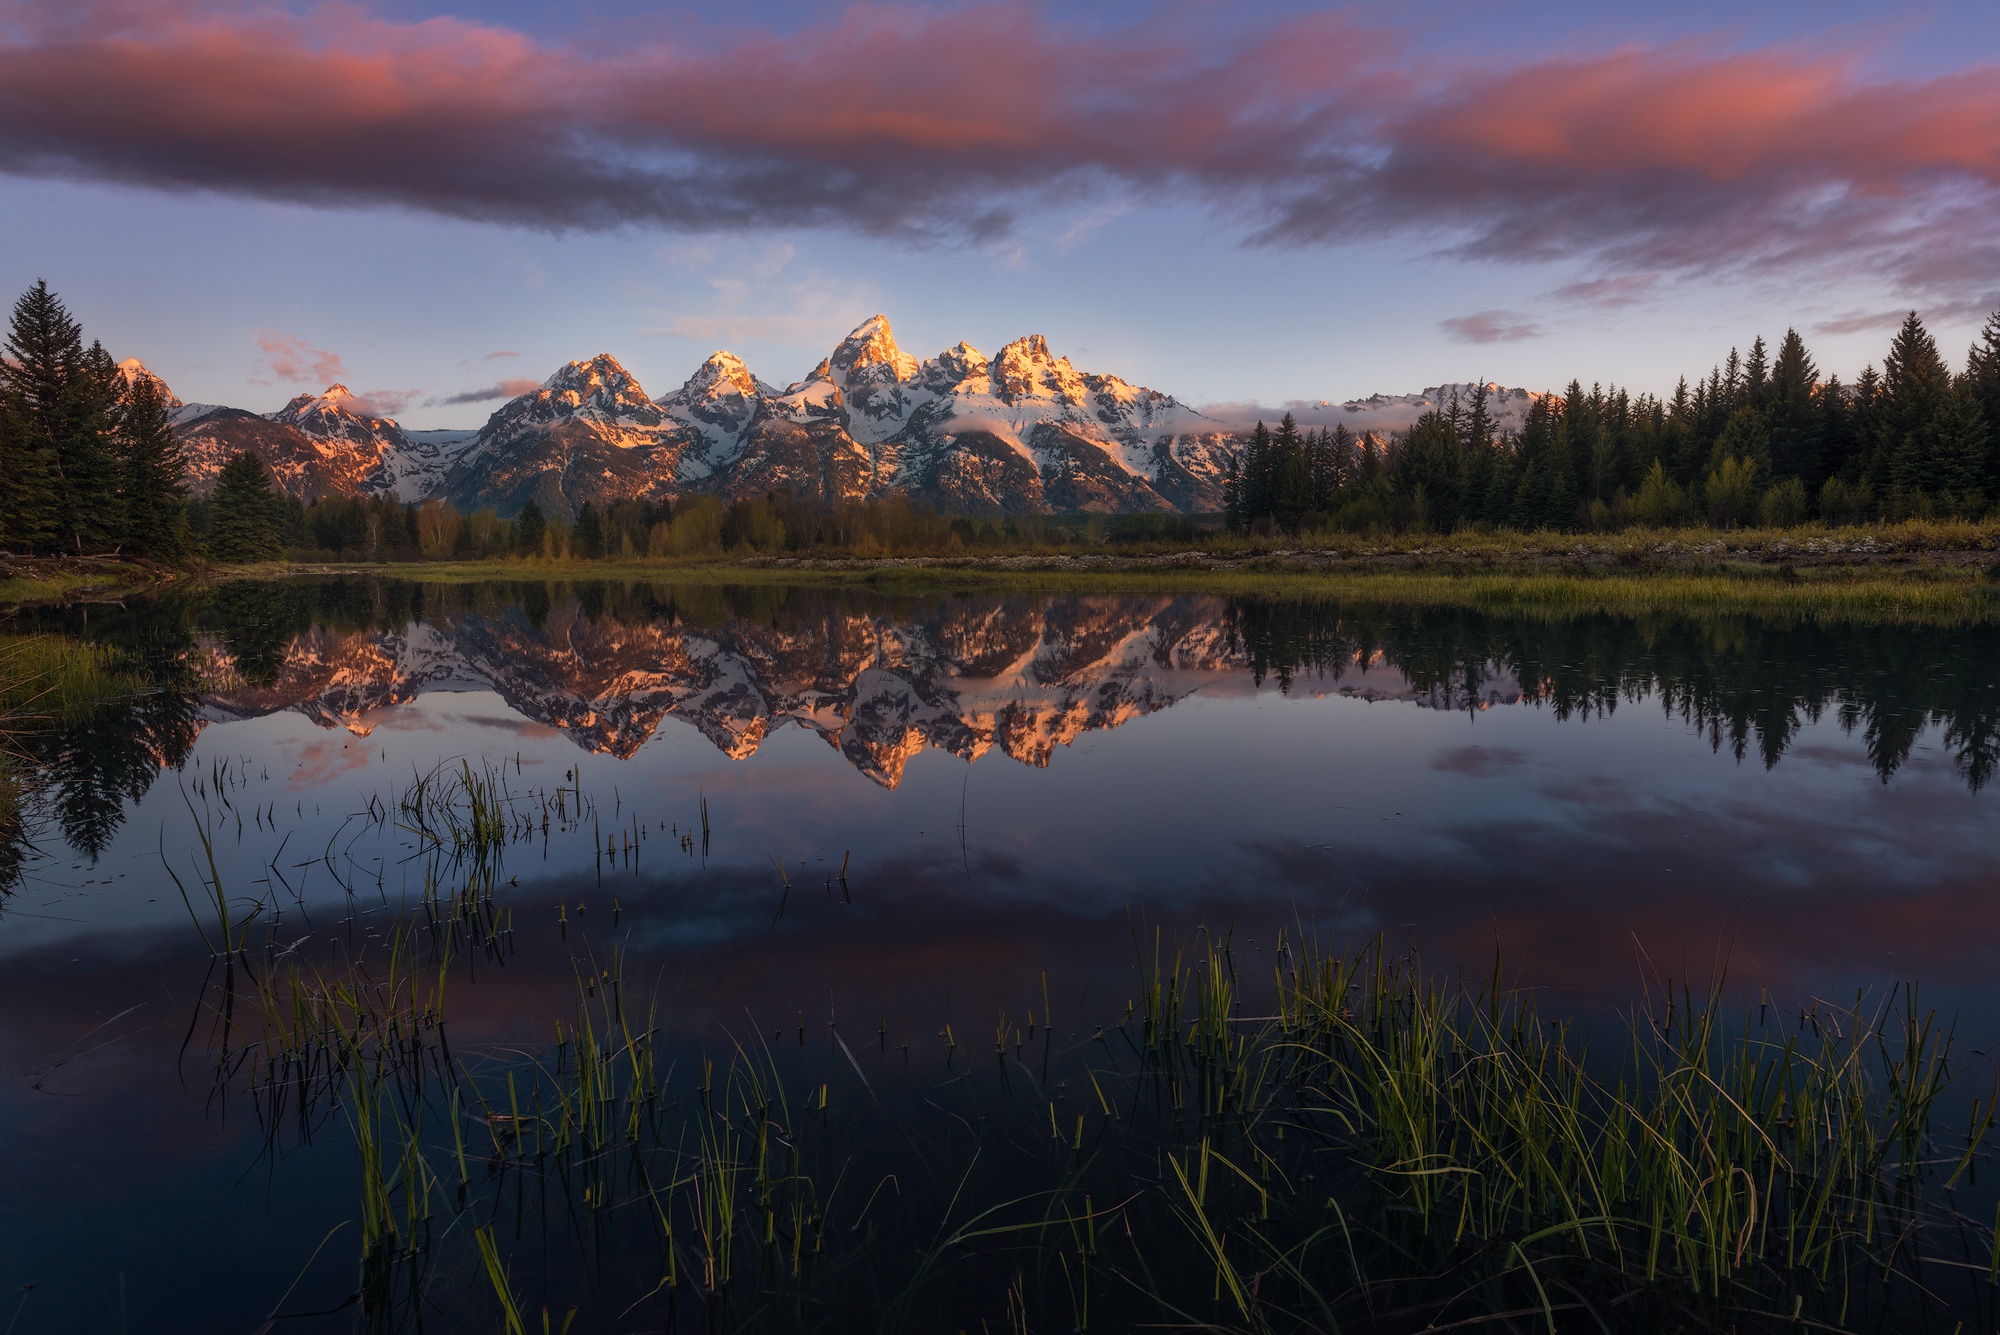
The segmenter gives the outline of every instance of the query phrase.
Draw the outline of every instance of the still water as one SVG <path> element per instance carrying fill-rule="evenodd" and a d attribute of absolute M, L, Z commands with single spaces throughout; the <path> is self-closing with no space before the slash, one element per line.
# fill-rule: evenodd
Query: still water
<path fill-rule="evenodd" d="M 1025 1005 L 1100 1024 L 1130 1000 L 1135 959 L 1156 940 L 1226 939 L 1253 964 L 1282 930 L 1414 948 L 1433 970 L 1502 975 L 1579 1014 L 1617 1010 L 1650 985 L 1725 974 L 1734 995 L 1803 1001 L 1918 980 L 1978 1049 L 2000 1032 L 1999 629 L 1703 617 L 1563 617 L 1195 595 L 884 594 L 818 589 L 512 584 L 430 586 L 352 580 L 241 585 L 119 609 L 71 610 L 43 624 L 116 646 L 147 690 L 84 721 L 30 738 L 39 777 L 25 861 L 0 910 L 0 1126 L 10 1157 L 0 1201 L 0 1310 L 18 1331 L 257 1330 L 271 1312 L 336 1310 L 353 1285 L 351 1152 L 321 1140 L 277 1147 L 214 1075 L 211 880 L 249 916 L 265 949 L 388 950 L 384 925 L 424 893 L 421 840 L 396 813 L 414 779 L 466 764 L 504 784 L 531 830 L 507 849 L 497 900 L 529 947 L 453 985 L 453 1046 L 492 1055 L 545 1047 L 576 986 L 577 950 L 622 951 L 625 979 L 642 979 L 663 1033 L 693 1053 L 729 1034 L 821 1035 L 838 1022 L 889 1054 Z M 348 1330 L 352 1311 L 275 1328 Z"/>

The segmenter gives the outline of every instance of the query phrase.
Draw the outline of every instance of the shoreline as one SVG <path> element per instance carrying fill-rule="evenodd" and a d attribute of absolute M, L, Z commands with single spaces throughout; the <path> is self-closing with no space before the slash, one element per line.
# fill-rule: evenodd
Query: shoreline
<path fill-rule="evenodd" d="M 1181 549 L 976 551 L 924 556 L 746 555 L 678 558 L 289 561 L 175 568 L 123 557 L 0 557 L 0 611 L 121 601 L 175 586 L 198 588 L 233 579 L 273 580 L 359 576 L 452 583 L 498 580 L 608 581 L 626 583 L 852 586 L 908 594 L 976 589 L 1064 592 L 1166 592 L 1328 597 L 1470 606 L 1637 612 L 1700 609 L 1985 620 L 2000 616 L 2000 523 L 1912 523 L 1877 528 L 1659 532 L 1414 535 L 1337 539 L 1313 546 L 1260 546 L 1235 540 Z"/>

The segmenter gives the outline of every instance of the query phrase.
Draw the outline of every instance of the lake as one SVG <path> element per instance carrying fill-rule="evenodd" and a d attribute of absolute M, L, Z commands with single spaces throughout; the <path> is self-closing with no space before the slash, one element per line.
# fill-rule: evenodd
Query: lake
<path fill-rule="evenodd" d="M 1231 973 L 1264 980 L 1291 942 L 1415 951 L 1427 969 L 1533 989 L 1548 1012 L 1603 1022 L 1667 989 L 1711 984 L 1739 1008 L 1882 997 L 1915 981 L 1976 1051 L 2000 1033 L 2000 629 L 1735 615 L 1620 617 L 1195 594 L 923 593 L 850 587 L 410 582 L 358 579 L 250 583 L 24 620 L 117 648 L 145 690 L 24 740 L 35 776 L 22 869 L 0 908 L 0 1120 L 13 1154 L 0 1217 L 0 1303 L 20 1331 L 255 1330 L 279 1310 L 277 1329 L 496 1329 L 495 1292 L 463 1232 L 406 1308 L 360 1315 L 355 1137 L 336 1105 L 270 1104 L 247 1086 L 270 1047 L 231 1029 L 237 989 L 279 958 L 362 960 L 378 988 L 411 947 L 399 929 L 469 876 L 446 824 L 490 801 L 500 822 L 450 987 L 451 1049 L 497 1073 L 571 1042 L 579 985 L 644 1013 L 684 1085 L 717 1053 L 761 1045 L 824 1058 L 826 1099 L 893 1101 L 887 1072 L 1035 1041 L 1124 1023 L 1156 949 L 1227 949 Z M 605 1271 L 635 1243 L 544 1219 L 514 1228 L 513 1273 L 536 1304 L 584 1304 L 577 1329 L 661 1329 L 664 1295 Z"/>

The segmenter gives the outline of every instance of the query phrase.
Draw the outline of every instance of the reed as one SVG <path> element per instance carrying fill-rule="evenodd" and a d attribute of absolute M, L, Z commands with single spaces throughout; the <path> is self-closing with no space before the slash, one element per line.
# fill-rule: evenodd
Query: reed
<path fill-rule="evenodd" d="M 995 1021 L 993 1061 L 964 1061 L 950 1024 L 917 1062 L 888 1037 L 852 1048 L 830 1019 L 824 1043 L 771 1046 L 755 1022 L 740 1035 L 670 1036 L 658 1000 L 631 992 L 624 949 L 568 940 L 575 994 L 542 1048 L 456 1055 L 447 1039 L 450 1000 L 513 950 L 507 889 L 447 831 L 500 830 L 499 844 L 541 833 L 537 819 L 478 816 L 484 774 L 463 764 L 437 788 L 418 782 L 402 810 L 425 859 L 424 896 L 369 949 L 307 958 L 254 940 L 249 913 L 214 892 L 223 992 L 212 1001 L 219 1097 L 247 1093 L 276 1151 L 339 1126 L 357 1150 L 361 1306 L 374 1330 L 407 1329 L 482 1274 L 503 1330 L 527 1329 L 509 1258 L 538 1256 L 549 1288 L 588 1329 L 640 1319 L 720 1330 L 1131 1329 L 1142 1325 L 1239 1331 L 1632 1328 L 1688 1331 L 1985 1327 L 2000 1277 L 1990 1159 L 1995 1099 L 1914 987 L 1789 1009 L 1732 1007 L 1723 986 L 1664 988 L 1597 1034 L 1499 981 L 1441 977 L 1378 943 L 1349 953 L 1292 929 L 1247 972 L 1231 934 L 1134 932 L 1130 998 L 1090 1024 L 1058 1025 L 1047 987 Z M 601 849 L 576 789 L 507 797 L 489 801 L 557 811 Z"/>

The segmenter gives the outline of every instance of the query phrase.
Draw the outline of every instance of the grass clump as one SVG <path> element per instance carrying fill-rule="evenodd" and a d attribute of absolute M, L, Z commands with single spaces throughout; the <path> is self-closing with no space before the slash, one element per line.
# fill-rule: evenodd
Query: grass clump
<path fill-rule="evenodd" d="M 1720 990 L 1667 992 L 1632 1011 L 1602 1044 L 1517 991 L 1442 978 L 1376 947 L 1347 955 L 1283 934 L 1260 976 L 1241 976 L 1228 941 L 1143 951 L 1125 1008 L 1079 1026 L 1053 1024 L 1046 989 L 1022 1017 L 998 1016 L 991 1047 L 948 1024 L 918 1050 L 827 1033 L 709 1035 L 677 1050 L 656 1009 L 629 1004 L 621 954 L 577 950 L 575 1007 L 552 1021 L 552 1044 L 527 1054 L 449 1055 L 441 954 L 419 963 L 422 932 L 398 939 L 381 974 L 319 974 L 293 956 L 266 965 L 264 989 L 287 997 L 249 1047 L 306 1054 L 287 1081 L 295 1110 L 341 1106 L 362 1150 L 363 1304 L 375 1329 L 408 1329 L 470 1275 L 487 1275 L 508 1329 L 522 1318 L 508 1257 L 537 1262 L 539 1296 L 594 1330 L 635 1318 L 712 1330 L 1126 1329 L 1291 1330 L 1939 1328 L 1980 1312 L 2000 1254 L 1974 1200 L 1994 1107 L 1978 1096 L 1957 1135 L 1942 1128 L 1952 1040 L 1909 988 L 1880 1001 L 1732 1013 Z"/>

